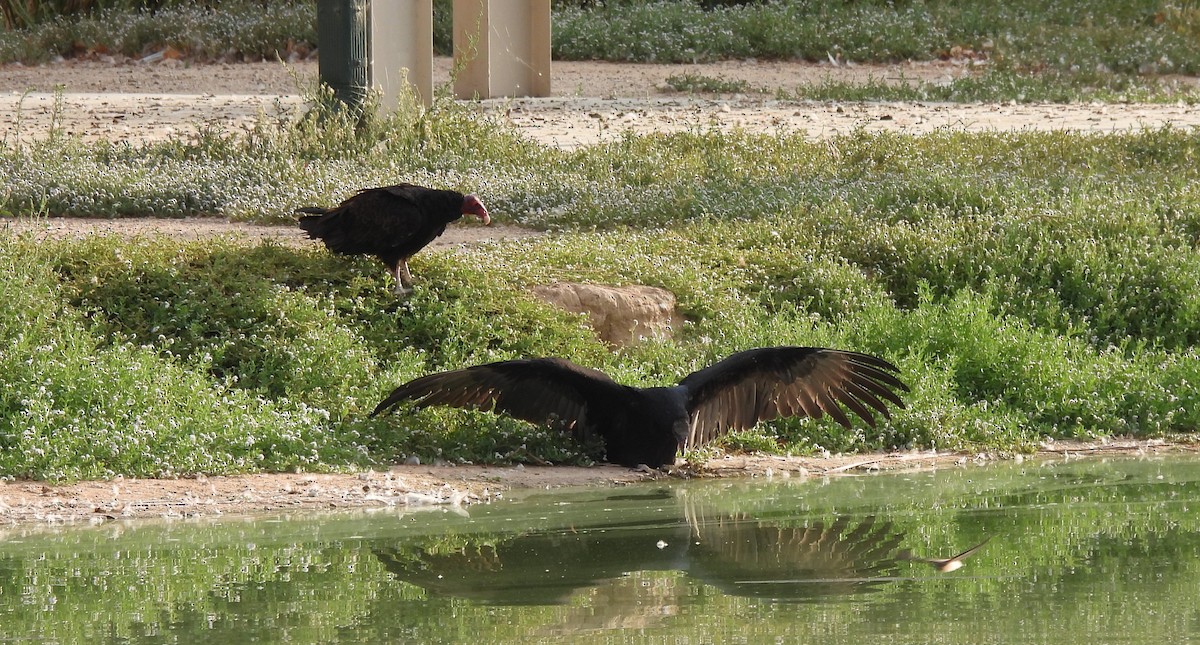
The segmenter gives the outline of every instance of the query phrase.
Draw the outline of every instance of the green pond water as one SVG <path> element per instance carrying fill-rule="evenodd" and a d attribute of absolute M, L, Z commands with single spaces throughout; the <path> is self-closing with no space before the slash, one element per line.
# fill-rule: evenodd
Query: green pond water
<path fill-rule="evenodd" d="M 357 642 L 976 643 L 1185 643 L 1200 638 L 1200 461 L 1156 458 L 1011 463 L 933 472 L 832 478 L 661 482 L 614 488 L 526 493 L 490 504 L 417 511 L 392 508 L 368 512 L 181 521 L 120 522 L 84 528 L 0 527 L 0 642 L 127 643 Z M 943 572 L 915 557 L 947 558 L 988 539 L 957 571 Z"/>

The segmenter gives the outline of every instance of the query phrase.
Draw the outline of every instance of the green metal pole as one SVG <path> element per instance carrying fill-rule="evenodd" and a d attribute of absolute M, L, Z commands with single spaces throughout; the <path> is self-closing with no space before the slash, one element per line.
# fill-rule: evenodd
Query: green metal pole
<path fill-rule="evenodd" d="M 338 99 L 354 110 L 362 110 L 369 88 L 369 29 L 368 16 L 370 0 L 317 0 L 317 16 L 319 59 L 319 74 L 321 82 L 330 86 Z"/>

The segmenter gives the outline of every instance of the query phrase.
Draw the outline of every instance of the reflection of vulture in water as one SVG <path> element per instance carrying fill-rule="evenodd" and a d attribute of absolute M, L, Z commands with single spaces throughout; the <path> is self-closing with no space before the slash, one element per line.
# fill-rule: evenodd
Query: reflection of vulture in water
<path fill-rule="evenodd" d="M 984 546 L 990 540 L 990 536 L 978 544 L 960 553 L 949 558 L 927 558 L 914 555 L 911 551 L 903 550 L 896 556 L 900 559 L 928 563 L 940 572 L 951 572 L 960 569 L 963 565 L 963 560 L 972 555 Z"/>
<path fill-rule="evenodd" d="M 841 516 L 831 522 L 813 521 L 804 526 L 785 526 L 739 514 L 716 513 L 709 516 L 692 511 L 681 525 L 660 513 L 651 519 L 624 521 L 619 525 L 579 525 L 498 539 L 493 534 L 448 548 L 438 546 L 438 536 L 428 538 L 433 543 L 379 541 L 370 548 L 392 574 L 433 594 L 460 597 L 493 604 L 566 604 L 577 590 L 624 578 L 630 572 L 656 570 L 681 571 L 730 595 L 800 601 L 873 592 L 898 574 L 895 548 L 905 537 L 887 520 Z M 632 616 L 646 608 L 645 597 L 613 598 L 613 606 L 595 606 L 598 615 Z M 680 598 L 659 598 L 652 610 L 661 617 L 662 603 L 676 604 Z"/>
<path fill-rule="evenodd" d="M 694 530 L 694 545 L 689 552 L 689 574 L 735 595 L 801 599 L 866 592 L 897 574 L 895 550 L 903 537 L 889 521 L 878 521 L 869 515 L 852 526 L 850 516 L 839 516 L 829 525 L 819 520 L 806 526 L 780 526 L 738 514 L 692 522 Z"/>
<path fill-rule="evenodd" d="M 365 189 L 348 198 L 335 208 L 307 207 L 296 211 L 309 214 L 300 218 L 299 225 L 312 239 L 321 239 L 331 251 L 348 255 L 373 255 L 382 261 L 396 279 L 396 293 L 402 295 L 411 292 L 412 280 L 407 264 L 408 259 L 445 231 L 446 225 L 466 214 L 477 215 L 485 225 L 490 223 L 490 216 L 480 200 L 475 196 L 448 190 L 437 190 L 409 184 L 401 184 L 388 187 Z"/>
<path fill-rule="evenodd" d="M 890 418 L 884 399 L 902 408 L 902 400 L 889 388 L 909 389 L 891 373 L 899 370 L 884 359 L 855 352 L 809 347 L 774 347 L 741 351 L 711 366 L 688 375 L 673 387 L 640 388 L 620 385 L 601 372 L 555 358 L 504 361 L 425 376 L 398 387 L 373 410 L 373 416 L 404 400 L 415 401 L 415 407 L 438 405 L 497 411 L 534 423 L 561 424 L 586 440 L 598 435 L 604 438 L 607 461 L 630 466 L 673 464 L 678 450 L 703 444 L 730 431 L 750 428 L 760 421 L 789 416 L 832 417 L 848 429 L 850 421 L 839 402 L 874 427 L 873 409 Z"/>

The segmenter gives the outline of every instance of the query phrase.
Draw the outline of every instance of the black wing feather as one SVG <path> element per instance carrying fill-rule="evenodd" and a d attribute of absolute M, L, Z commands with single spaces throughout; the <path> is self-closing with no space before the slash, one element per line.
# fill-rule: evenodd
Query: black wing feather
<path fill-rule="evenodd" d="M 594 432 L 600 429 L 589 427 L 589 410 L 595 410 L 620 395 L 623 388 L 601 372 L 581 367 L 563 359 L 536 359 L 504 361 L 424 376 L 398 387 L 376 407 L 370 416 L 375 416 L 403 401 L 412 401 L 415 408 L 437 405 L 500 412 L 536 424 L 558 423 L 567 428 L 580 427 Z"/>
<path fill-rule="evenodd" d="M 742 351 L 686 377 L 679 383 L 688 390 L 687 408 L 691 417 L 691 430 L 687 443 L 688 447 L 702 444 L 730 431 L 750 428 L 760 421 L 786 416 L 805 416 L 819 418 L 826 414 L 849 429 L 850 419 L 838 404 L 843 404 L 872 427 L 875 423 L 871 408 L 891 418 L 883 399 L 903 409 L 904 403 L 892 388 L 908 392 L 908 387 L 892 374 L 899 369 L 883 359 L 862 353 L 811 347 L 773 347 Z"/>

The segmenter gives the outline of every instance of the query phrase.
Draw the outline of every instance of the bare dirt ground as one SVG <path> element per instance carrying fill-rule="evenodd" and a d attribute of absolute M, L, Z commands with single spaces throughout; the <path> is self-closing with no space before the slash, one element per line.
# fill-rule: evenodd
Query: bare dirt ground
<path fill-rule="evenodd" d="M 1200 127 L 1200 107 L 1183 105 L 1038 105 L 779 102 L 772 99 L 775 91 L 826 80 L 941 83 L 975 71 L 970 60 L 874 66 L 738 61 L 706 65 L 626 65 L 602 63 L 554 63 L 554 97 L 494 100 L 479 103 L 546 145 L 572 147 L 611 140 L 626 131 L 645 132 L 716 128 L 798 132 L 819 139 L 858 129 L 926 132 L 943 128 L 968 130 L 1055 129 L 1102 132 L 1161 126 Z M 661 476 L 610 466 L 587 468 L 561 467 L 397 466 L 386 472 L 311 475 L 279 474 L 163 480 L 121 479 L 59 486 L 22 481 L 0 483 L 0 524 L 100 522 L 121 518 L 198 516 L 288 510 L 483 502 L 510 490 L 577 485 L 615 485 Z M 0 65 L 0 138 L 9 143 L 45 137 L 53 126 L 81 138 L 144 141 L 185 135 L 210 122 L 237 129 L 262 115 L 304 109 L 294 78 L 315 79 L 317 63 L 306 60 L 286 69 L 281 63 L 194 65 L 169 59 L 155 65 L 108 59 L 36 66 Z M 733 456 L 682 469 L 674 476 L 834 476 L 874 471 L 960 467 L 996 459 L 994 455 L 916 452 L 812 458 Z M 224 235 L 308 245 L 295 228 L 232 223 L 213 219 L 52 220 L 0 222 L 48 236 L 115 235 L 166 235 L 187 238 Z M 1199 446 L 1153 441 L 1124 440 L 1092 444 L 1050 443 L 1033 459 L 1199 452 Z M 699 97 L 668 91 L 666 77 L 686 73 L 746 82 L 754 90 L 743 95 Z M 458 244 L 535 234 L 514 226 L 456 226 L 447 231 L 437 244 Z M 434 82 L 445 82 L 450 61 L 438 59 Z M 1193 86 L 1197 79 L 1178 79 Z"/>
<path fill-rule="evenodd" d="M 482 100 L 479 108 L 503 115 L 535 140 L 567 148 L 618 138 L 624 132 L 667 132 L 712 127 L 799 132 L 819 139 L 860 129 L 923 133 L 944 128 L 970 130 L 1058 129 L 1109 132 L 1170 124 L 1181 127 L 1200 126 L 1200 106 L 1121 104 L 991 104 L 794 102 L 773 100 L 775 91 L 822 83 L 828 79 L 850 82 L 947 82 L 978 70 L 969 60 L 880 65 L 847 65 L 735 61 L 698 65 L 621 64 L 594 62 L 555 62 L 553 69 L 551 98 Z M 0 139 L 44 137 L 53 121 L 64 131 L 88 139 L 105 138 L 138 141 L 195 132 L 196 125 L 213 122 L 232 128 L 250 123 L 261 114 L 301 110 L 304 104 L 295 79 L 311 82 L 318 76 L 315 62 L 226 64 L 193 67 L 174 59 L 157 64 L 94 61 L 68 62 L 35 67 L 0 66 L 0 115 Z M 718 97 L 670 92 L 666 78 L 683 73 L 744 82 L 755 91 Z M 435 60 L 435 83 L 445 83 L 449 75 L 449 58 Z M 1197 78 L 1181 77 L 1172 80 L 1183 88 L 1197 85 Z"/>
<path fill-rule="evenodd" d="M 37 239 L 58 238 L 80 238 L 92 235 L 119 235 L 125 237 L 161 235 L 183 240 L 193 240 L 216 237 L 236 239 L 252 244 L 267 240 L 283 245 L 294 246 L 321 244 L 310 239 L 298 227 L 263 225 L 209 218 L 162 219 L 155 218 L 91 219 L 54 217 L 41 219 L 22 219 L 0 218 L 0 230 L 7 230 L 17 233 L 32 233 Z M 491 241 L 510 240 L 539 235 L 539 231 L 508 224 L 494 223 L 486 227 L 472 223 L 453 225 L 426 247 L 432 249 Z"/>

